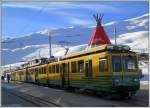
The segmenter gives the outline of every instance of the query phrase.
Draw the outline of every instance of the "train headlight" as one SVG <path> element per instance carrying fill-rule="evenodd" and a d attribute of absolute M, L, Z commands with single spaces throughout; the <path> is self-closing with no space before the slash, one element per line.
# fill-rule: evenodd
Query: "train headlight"
<path fill-rule="evenodd" d="M 139 80 L 140 79 L 137 78 L 133 79 L 135 82 L 138 82 Z"/>
<path fill-rule="evenodd" d="M 121 82 L 121 78 L 114 78 L 113 81 L 114 86 L 116 86 L 120 85 L 122 81 Z"/>
<path fill-rule="evenodd" d="M 120 82 L 120 80 L 118 79 L 113 80 L 116 82 Z"/>
<path fill-rule="evenodd" d="M 114 78 L 114 82 L 117 83 L 118 83 L 122 80 L 119 78 Z"/>

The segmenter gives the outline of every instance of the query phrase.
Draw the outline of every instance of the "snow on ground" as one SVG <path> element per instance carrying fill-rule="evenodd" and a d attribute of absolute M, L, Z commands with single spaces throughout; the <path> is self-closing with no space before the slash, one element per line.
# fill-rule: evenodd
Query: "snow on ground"
<path fill-rule="evenodd" d="M 150 74 L 149 73 L 148 70 L 149 64 L 144 62 L 140 62 L 139 68 L 142 69 L 142 73 L 146 75 Z"/>
<path fill-rule="evenodd" d="M 140 84 L 145 85 L 149 85 L 149 81 L 148 80 L 146 81 L 140 81 Z"/>
<path fill-rule="evenodd" d="M 117 39 L 120 44 L 126 44 L 130 46 L 130 47 L 134 49 L 135 48 L 141 49 L 148 48 L 148 31 L 139 31 L 137 32 L 128 33 L 120 35 L 119 35 L 118 39 Z"/>
<path fill-rule="evenodd" d="M 6 65 L 0 67 L 2 73 L 2 75 L 4 71 L 12 69 L 16 69 L 16 68 L 21 66 L 23 64 L 28 62 L 17 62 L 19 63 L 15 63 Z"/>

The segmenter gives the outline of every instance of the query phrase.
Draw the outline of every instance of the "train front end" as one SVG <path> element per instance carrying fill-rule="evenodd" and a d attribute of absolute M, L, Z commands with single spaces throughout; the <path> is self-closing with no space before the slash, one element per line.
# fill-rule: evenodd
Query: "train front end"
<path fill-rule="evenodd" d="M 112 90 L 118 93 L 123 97 L 128 96 L 134 95 L 140 88 L 140 79 L 142 74 L 139 68 L 138 67 L 138 57 L 136 53 L 132 51 L 129 50 L 131 49 L 127 46 L 109 46 L 108 48 L 112 49 L 111 50 L 110 59 L 111 57 L 111 67 L 110 67 L 112 72 L 113 78 L 112 76 L 113 83 Z"/>

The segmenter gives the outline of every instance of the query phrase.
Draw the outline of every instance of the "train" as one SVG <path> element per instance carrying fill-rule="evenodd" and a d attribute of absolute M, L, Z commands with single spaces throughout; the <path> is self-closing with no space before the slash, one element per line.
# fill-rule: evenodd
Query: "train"
<path fill-rule="evenodd" d="M 126 45 L 120 45 L 106 44 L 100 46 L 75 53 L 66 55 L 60 58 L 58 58 L 50 62 L 45 63 L 32 66 L 29 66 L 12 71 L 11 78 L 11 80 L 16 81 L 20 81 L 33 83 L 40 84 L 55 85 L 60 87 L 69 89 L 70 88 L 76 88 L 86 90 L 88 90 L 101 93 L 110 94 L 118 94 L 123 97 L 130 97 L 136 94 L 136 93 L 140 88 L 140 80 L 141 72 L 139 68 L 138 67 L 138 56 L 135 51 L 131 51 L 130 47 Z"/>

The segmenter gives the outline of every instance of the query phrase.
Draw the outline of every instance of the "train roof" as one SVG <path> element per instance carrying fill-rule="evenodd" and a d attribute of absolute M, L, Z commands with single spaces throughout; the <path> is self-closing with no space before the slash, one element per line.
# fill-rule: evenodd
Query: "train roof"
<path fill-rule="evenodd" d="M 105 52 L 106 51 L 115 52 L 113 51 L 117 52 L 115 51 L 120 52 L 131 52 L 130 49 L 130 47 L 126 45 L 118 45 L 108 44 L 104 44 L 106 45 L 102 45 L 94 48 L 90 48 L 86 50 L 81 51 L 76 53 L 70 54 L 63 57 L 64 60 L 70 58 L 77 57 L 78 56 L 88 54 L 86 55 L 91 54 L 95 52 Z"/>
<path fill-rule="evenodd" d="M 91 48 L 78 52 L 64 56 L 63 59 L 72 57 L 80 55 L 87 53 L 95 52 L 96 51 L 100 50 L 104 50 L 107 45 L 103 45 L 98 47 L 92 48 Z"/>
<path fill-rule="evenodd" d="M 118 53 L 123 52 L 125 52 L 130 53 L 128 52 L 136 53 L 132 51 L 130 51 L 130 47 L 126 45 L 118 45 L 108 44 L 104 44 L 106 45 L 102 45 L 94 48 L 90 48 L 79 52 L 67 55 L 62 57 L 59 61 L 61 61 L 74 58 L 87 55 L 98 53 L 103 52 L 109 52 L 107 51 L 112 52 L 120 52 Z M 42 66 L 46 66 L 46 65 L 51 63 L 46 63 L 44 64 L 39 64 L 32 66 L 28 66 L 29 69 L 35 68 L 36 66 L 36 68 L 40 66 L 40 67 Z M 22 69 L 14 70 L 15 71 L 20 71 L 25 69 L 27 68 L 20 68 Z M 52 61 L 54 62 L 50 62 L 53 63 L 58 62 L 56 61 Z"/>

